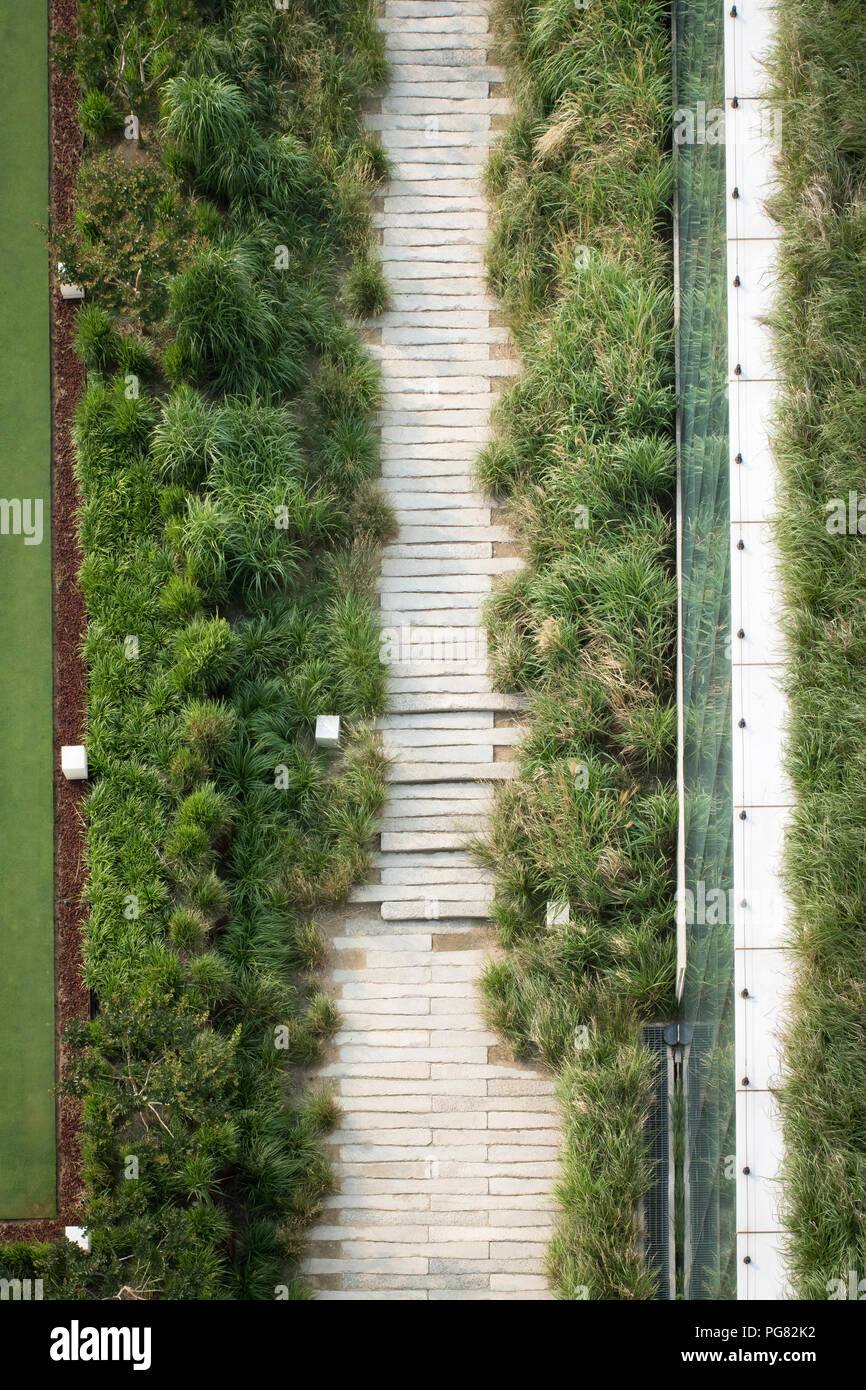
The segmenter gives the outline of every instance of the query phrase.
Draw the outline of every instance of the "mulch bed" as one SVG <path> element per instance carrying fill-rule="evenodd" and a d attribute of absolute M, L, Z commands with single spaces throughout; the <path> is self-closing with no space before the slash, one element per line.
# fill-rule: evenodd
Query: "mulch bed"
<path fill-rule="evenodd" d="M 60 772 L 60 746 L 84 742 L 86 676 L 82 653 L 86 609 L 77 579 L 80 561 L 76 519 L 79 501 L 73 470 L 72 416 L 84 387 L 84 369 L 72 348 L 76 311 L 76 302 L 62 300 L 53 274 L 51 282 L 51 332 L 53 469 L 52 520 L 54 671 L 55 994 L 58 1076 L 64 1068 L 63 1032 L 72 1018 L 89 1016 L 89 995 L 82 979 L 82 945 L 86 908 L 83 898 L 85 878 L 82 805 L 87 783 L 67 782 Z M 79 1138 L 80 1106 L 76 1100 L 60 1097 L 57 1108 L 58 1216 L 55 1220 L 0 1222 L 0 1241 L 49 1240 L 62 1236 L 66 1224 L 80 1224 L 81 1179 Z M 81 156 L 81 139 L 76 113 L 80 92 L 75 77 L 64 77 L 50 68 L 50 144 L 52 217 L 61 227 L 71 215 L 75 183 Z M 51 38 L 58 29 L 75 30 L 78 0 L 49 0 L 49 19 Z"/>

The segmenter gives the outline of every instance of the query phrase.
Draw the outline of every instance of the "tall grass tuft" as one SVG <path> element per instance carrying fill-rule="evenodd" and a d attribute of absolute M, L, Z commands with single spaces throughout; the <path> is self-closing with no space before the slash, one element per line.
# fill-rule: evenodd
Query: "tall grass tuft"
<path fill-rule="evenodd" d="M 798 799 L 785 849 L 784 871 L 793 911 L 791 943 L 797 964 L 786 1044 L 786 1070 L 780 1094 L 785 1130 L 784 1190 L 792 1283 L 799 1299 L 824 1299 L 866 1270 L 866 1033 L 863 1005 L 866 970 L 864 863 L 866 808 L 862 727 L 866 716 L 864 542 L 860 532 L 831 533 L 827 507 L 866 494 L 863 440 L 866 410 L 866 41 L 862 10 L 853 0 L 792 0 L 777 11 L 778 37 L 771 68 L 782 131 L 778 189 L 772 209 L 782 231 L 775 337 L 783 384 L 775 433 L 775 453 L 781 477 L 777 527 L 785 591 L 790 711 L 787 764 Z"/>
<path fill-rule="evenodd" d="M 477 852 L 495 871 L 494 917 L 506 955 L 488 969 L 484 983 L 488 1015 L 520 1056 L 539 1058 L 558 1075 L 565 1141 L 557 1227 L 547 1262 L 560 1299 L 642 1299 L 657 1296 L 656 1274 L 647 1261 L 640 1207 L 653 1179 L 642 1134 L 652 1094 L 652 1060 L 639 1041 L 641 1022 L 667 1017 L 673 1008 L 675 848 L 677 836 L 675 659 L 676 629 L 672 301 L 669 238 L 671 162 L 668 151 L 671 63 L 668 6 L 624 0 L 582 8 L 556 0 L 499 0 L 495 21 L 514 99 L 515 113 L 491 152 L 486 183 L 496 206 L 487 264 L 523 361 L 523 372 L 494 408 L 494 436 L 478 462 L 481 481 L 503 501 L 526 556 L 526 567 L 496 589 L 486 608 L 492 668 L 499 689 L 527 694 L 529 705 L 518 778 L 497 795 L 490 836 Z M 547 925 L 547 904 L 568 905 L 568 921 Z"/>
<path fill-rule="evenodd" d="M 337 1115 L 327 1096 L 305 1096 L 297 1067 L 314 1061 L 338 1021 L 335 1006 L 315 982 L 323 947 L 314 908 L 339 898 L 366 868 L 384 781 L 381 755 L 352 724 L 379 711 L 383 699 L 370 538 L 388 524 L 369 487 L 378 462 L 372 419 L 378 396 L 378 374 L 341 312 L 345 274 L 359 263 L 378 284 L 370 249 L 369 193 L 383 168 L 360 131 L 360 107 L 369 85 L 385 76 L 382 47 L 367 0 L 275 9 L 272 0 L 232 0 L 199 9 L 188 0 L 133 6 L 140 42 L 165 37 L 160 64 L 131 77 L 148 121 L 148 152 L 134 181 L 111 151 L 86 152 L 68 264 L 93 269 L 76 337 L 89 377 L 75 426 L 76 471 L 81 492 L 82 586 L 87 604 L 88 742 L 86 979 L 98 1009 L 71 1032 L 66 1091 L 83 1101 L 83 1219 L 92 1237 L 88 1255 L 66 1241 L 26 1249 L 49 1297 L 73 1299 L 304 1299 L 314 1292 L 296 1276 L 304 1232 L 334 1184 L 320 1142 Z M 81 42 L 64 50 L 84 84 L 91 128 L 123 87 L 112 6 L 81 0 Z M 315 716 L 337 709 L 346 720 L 345 750 L 332 756 L 314 745 Z M 132 186 L 136 205 L 119 207 Z"/>

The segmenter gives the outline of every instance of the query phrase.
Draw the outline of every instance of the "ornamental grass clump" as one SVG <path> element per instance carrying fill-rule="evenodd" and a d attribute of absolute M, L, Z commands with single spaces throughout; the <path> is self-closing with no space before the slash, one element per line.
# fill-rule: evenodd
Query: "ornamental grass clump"
<path fill-rule="evenodd" d="M 866 41 L 861 8 L 849 0 L 792 1 L 777 12 L 778 34 L 770 71 L 782 130 L 777 192 L 770 208 L 781 228 L 779 288 L 774 323 L 777 360 L 783 378 L 773 446 L 781 477 L 776 536 L 782 559 L 790 712 L 786 758 L 797 799 L 785 847 L 784 874 L 792 911 L 790 942 L 796 964 L 780 1096 L 785 1138 L 783 1184 L 790 1276 L 796 1297 L 808 1300 L 844 1296 L 866 1269 L 866 1110 L 866 1041 L 863 1006 L 866 971 L 863 847 L 866 830 L 865 769 L 862 732 L 866 700 L 863 657 L 866 626 L 861 500 L 866 491 L 863 446 L 866 411 L 866 136 L 864 89 Z"/>
<path fill-rule="evenodd" d="M 270 0 L 231 0 L 207 23 L 186 0 L 155 6 L 82 0 L 80 38 L 63 44 L 93 118 L 112 101 L 141 102 L 141 156 L 129 165 L 106 134 L 87 151 L 62 259 L 88 286 L 76 341 L 89 373 L 75 423 L 88 681 L 87 728 L 91 783 L 85 806 L 88 917 L 83 951 L 94 1016 L 71 1029 L 65 1092 L 82 1100 L 83 1219 L 92 1240 L 88 1254 L 66 1241 L 4 1252 L 3 1268 L 29 1268 L 44 1281 L 46 1298 L 303 1299 L 311 1294 L 295 1274 L 304 1234 L 334 1183 L 321 1144 L 339 1114 L 329 1097 L 306 1095 L 295 1067 L 312 1063 L 338 1024 L 337 1010 L 314 978 L 323 948 L 313 910 L 340 897 L 368 867 L 385 774 L 381 752 L 359 726 L 382 708 L 385 684 L 377 634 L 373 550 L 391 520 L 370 489 L 377 462 L 372 417 L 379 395 L 378 372 L 342 315 L 343 285 L 355 262 L 371 266 L 369 193 L 383 172 L 381 162 L 359 159 L 361 99 L 385 74 L 382 42 L 366 0 L 275 9 Z M 118 63 L 117 25 L 149 56 L 131 92 Z M 315 718 L 336 708 L 346 721 L 339 755 L 315 746 Z M 121 203 L 132 187 L 135 228 Z"/>
<path fill-rule="evenodd" d="M 671 61 L 668 7 L 622 0 L 596 7 L 500 0 L 496 23 L 514 97 L 515 113 L 491 152 L 486 181 L 495 206 L 488 267 L 525 367 L 494 408 L 494 435 L 478 461 L 480 481 L 501 499 L 526 555 L 526 567 L 498 585 L 486 608 L 491 667 L 498 689 L 528 696 L 527 735 L 519 750 L 519 776 L 498 791 L 489 836 L 477 852 L 495 873 L 494 919 L 507 954 L 488 967 L 484 981 L 488 1015 L 521 1057 L 538 1057 L 557 1073 L 565 1142 L 557 1194 L 560 1215 L 547 1264 L 558 1297 L 623 1300 L 658 1296 L 657 1276 L 647 1259 L 640 1207 L 653 1179 L 643 1132 L 653 1094 L 653 1061 L 640 1042 L 640 1026 L 674 1011 L 676 797 L 676 625 L 673 301 L 669 233 L 672 176 L 668 134 Z"/>

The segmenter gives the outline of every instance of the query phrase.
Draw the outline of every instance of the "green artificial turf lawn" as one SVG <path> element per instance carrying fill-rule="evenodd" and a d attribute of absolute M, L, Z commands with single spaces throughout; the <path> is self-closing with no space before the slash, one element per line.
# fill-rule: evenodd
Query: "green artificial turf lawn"
<path fill-rule="evenodd" d="M 55 1208 L 55 1081 L 53 926 L 52 679 L 50 500 L 49 264 L 40 226 L 48 220 L 47 20 L 45 0 L 0 0 L 0 49 L 4 57 L 4 78 L 0 88 L 0 425 L 0 499 L 42 499 L 42 542 L 26 546 L 23 534 L 0 534 L 0 760 L 0 1125 L 0 1220 L 54 1215 Z"/>

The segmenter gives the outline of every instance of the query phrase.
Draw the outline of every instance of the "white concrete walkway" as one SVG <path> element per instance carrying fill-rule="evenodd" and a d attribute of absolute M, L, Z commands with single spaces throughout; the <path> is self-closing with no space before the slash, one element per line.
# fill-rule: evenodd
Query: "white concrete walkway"
<path fill-rule="evenodd" d="M 304 1272 L 327 1300 L 390 1299 L 431 1300 L 548 1298 L 543 1267 L 559 1138 L 551 1082 L 539 1073 L 512 1063 L 507 1048 L 482 1024 L 476 983 L 494 937 L 487 916 L 492 884 L 465 850 L 466 838 L 484 827 L 496 780 L 512 775 L 518 716 L 515 699 L 491 693 L 479 607 L 495 576 L 519 565 L 510 537 L 472 486 L 473 461 L 488 432 L 492 392 L 517 369 L 484 279 L 483 250 L 488 218 L 479 183 L 489 141 L 507 108 L 499 90 L 504 74 L 488 63 L 488 25 L 484 0 L 386 0 L 383 19 L 392 65 L 392 84 L 368 126 L 380 132 L 396 168 L 378 219 L 394 306 L 371 336 L 384 370 L 383 483 L 400 523 L 400 536 L 385 550 L 381 586 L 383 636 L 391 664 L 391 708 L 380 729 L 393 763 L 374 877 L 330 923 L 334 988 L 344 1023 L 320 1075 L 333 1080 L 345 1114 L 332 1151 L 341 1187 L 312 1236 Z"/>

